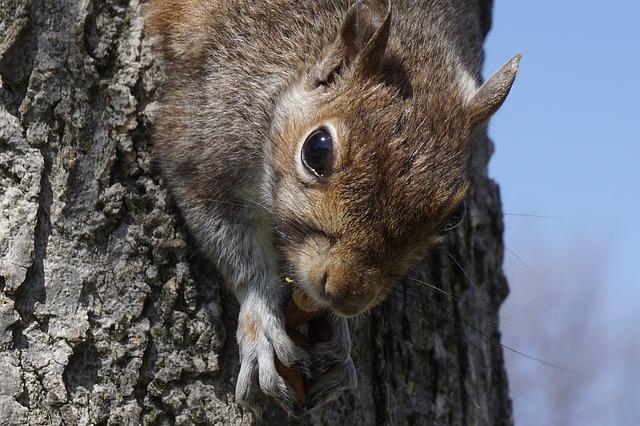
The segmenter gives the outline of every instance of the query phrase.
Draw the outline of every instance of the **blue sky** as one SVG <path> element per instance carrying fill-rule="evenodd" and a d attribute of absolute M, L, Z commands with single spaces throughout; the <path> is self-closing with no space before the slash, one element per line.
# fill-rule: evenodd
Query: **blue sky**
<path fill-rule="evenodd" d="M 500 183 L 504 212 L 559 216 L 561 220 L 535 220 L 553 245 L 579 234 L 590 236 L 610 244 L 610 269 L 606 275 L 611 291 L 638 294 L 640 285 L 638 241 L 640 226 L 634 220 L 640 209 L 640 104 L 640 3 L 632 0 L 607 2 L 569 1 L 522 2 L 497 0 L 494 9 L 494 24 L 486 45 L 485 75 L 490 74 L 517 51 L 523 54 L 520 73 L 508 100 L 491 122 L 490 133 L 496 144 L 496 151 L 490 165 L 490 174 Z M 507 216 L 506 242 L 516 251 L 519 244 L 518 230 L 531 224 L 530 219 Z"/>
<path fill-rule="evenodd" d="M 592 320 L 608 328 L 609 334 L 615 335 L 640 307 L 640 251 L 638 244 L 640 226 L 636 218 L 640 209 L 640 17 L 640 2 L 629 0 L 603 2 L 570 0 L 530 2 L 495 0 L 493 27 L 486 44 L 485 77 L 516 53 L 523 53 L 520 72 L 510 97 L 491 122 L 489 131 L 497 149 L 490 165 L 490 174 L 500 184 L 504 212 L 556 216 L 563 219 L 535 219 L 506 215 L 505 245 L 521 257 L 534 273 L 546 278 L 538 286 L 550 289 L 581 280 L 598 289 L 598 307 L 593 309 Z M 519 286 L 524 266 L 507 252 L 504 265 L 513 291 L 504 308 L 519 306 L 536 291 L 536 286 Z M 572 297 L 554 297 L 553 291 L 543 303 L 571 306 Z M 596 280 L 586 280 L 580 275 L 595 262 L 599 268 Z M 553 270 L 564 269 L 563 280 L 545 274 L 549 262 L 555 262 Z M 516 420 L 523 420 L 522 413 L 516 400 Z M 540 250 L 553 253 L 553 257 L 536 255 Z M 619 369 L 625 370 L 624 361 L 620 361 Z M 509 317 L 518 316 L 518 312 L 509 312 Z M 634 391 L 640 393 L 640 385 L 636 384 Z M 525 325 L 520 334 L 529 333 Z M 574 352 L 590 349 L 577 347 Z M 547 357 L 554 358 L 554 353 L 545 353 Z M 536 340 L 534 332 L 527 338 Z"/>

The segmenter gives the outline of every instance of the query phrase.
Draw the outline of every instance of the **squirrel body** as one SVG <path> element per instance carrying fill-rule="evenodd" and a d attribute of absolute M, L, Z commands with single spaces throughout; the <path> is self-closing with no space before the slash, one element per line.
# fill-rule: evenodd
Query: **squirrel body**
<path fill-rule="evenodd" d="M 242 363 L 236 390 L 237 398 L 258 412 L 266 393 L 292 413 L 301 413 L 292 390 L 275 371 L 274 358 L 309 375 L 308 410 L 318 406 L 356 384 L 346 318 L 377 305 L 429 246 L 443 222 L 462 201 L 469 184 L 468 169 L 471 133 L 502 104 L 515 78 L 519 57 L 514 58 L 482 85 L 478 74 L 482 35 L 475 1 L 431 0 L 366 1 L 330 0 L 190 0 L 151 0 L 148 28 L 159 37 L 169 76 L 155 125 L 154 142 L 159 164 L 189 228 L 237 296 L 241 306 L 237 335 Z M 283 273 L 294 278 L 297 289 L 319 306 L 335 312 L 333 338 L 305 351 L 291 342 L 284 328 L 283 301 L 287 290 L 281 279 Z"/>

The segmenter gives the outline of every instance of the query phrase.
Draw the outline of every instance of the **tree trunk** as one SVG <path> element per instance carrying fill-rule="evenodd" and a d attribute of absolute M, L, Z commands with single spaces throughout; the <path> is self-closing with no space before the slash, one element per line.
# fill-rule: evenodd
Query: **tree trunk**
<path fill-rule="evenodd" d="M 234 332 L 238 305 L 188 238 L 152 160 L 148 141 L 155 95 L 164 75 L 156 62 L 150 40 L 143 36 L 142 6 L 140 0 L 3 0 L 0 4 L 0 349 L 0 424 L 242 424 L 252 422 L 252 416 L 235 404 L 233 397 L 238 362 Z M 508 292 L 502 273 L 502 224 L 498 188 L 485 174 L 492 145 L 484 134 L 478 136 L 473 162 L 475 184 L 466 225 L 432 253 L 415 277 L 439 288 L 407 280 L 387 302 L 366 317 L 351 322 L 359 387 L 313 416 L 295 422 L 273 408 L 264 423 L 494 425 L 513 423 L 498 327 L 498 308 Z M 490 22 L 491 0 L 467 1 L 477 14 L 475 23 L 486 35 Z"/>

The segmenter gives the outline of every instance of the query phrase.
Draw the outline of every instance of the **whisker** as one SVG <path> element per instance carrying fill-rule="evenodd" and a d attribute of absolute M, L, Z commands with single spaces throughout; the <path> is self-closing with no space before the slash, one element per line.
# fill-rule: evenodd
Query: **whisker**
<path fill-rule="evenodd" d="M 247 202 L 251 206 L 255 207 L 256 209 L 261 210 L 267 214 L 272 216 L 273 212 L 272 209 L 267 205 L 260 202 L 261 201 L 252 200 L 242 196 L 236 195 L 240 200 Z"/>
<path fill-rule="evenodd" d="M 261 213 L 265 216 L 271 216 L 272 214 L 266 207 L 247 199 L 241 199 L 247 202 L 245 203 L 237 202 L 228 200 L 224 200 L 209 198 L 205 198 L 204 201 L 205 201 L 222 205 L 227 205 L 240 208 L 254 209 Z"/>
<path fill-rule="evenodd" d="M 501 215 L 506 216 L 520 217 L 529 218 L 543 219 L 558 220 L 564 220 L 564 217 L 556 216 L 540 215 L 521 213 L 504 213 Z M 486 214 L 475 214 L 469 216 L 475 218 L 490 217 L 494 215 L 488 213 Z"/>
<path fill-rule="evenodd" d="M 497 341 L 486 333 L 461 318 L 456 318 L 454 313 L 444 308 L 434 299 L 425 294 L 420 294 L 428 302 L 428 306 L 434 309 L 442 314 L 442 318 L 447 318 L 459 321 L 461 325 L 477 333 L 484 338 L 490 343 L 506 350 L 542 364 L 574 375 L 583 378 L 587 378 L 589 377 L 581 373 L 545 360 L 518 350 L 510 346 Z M 420 297 L 410 298 L 403 298 L 403 302 L 415 309 L 419 309 L 421 307 L 416 302 L 421 299 Z M 405 287 L 402 289 L 412 291 L 412 287 Z"/>
<path fill-rule="evenodd" d="M 514 353 L 548 366 L 583 378 L 588 378 L 583 374 L 572 370 L 523 352 L 497 341 L 481 330 L 465 321 L 461 318 L 458 318 L 460 322 L 467 327 L 487 339 L 492 344 L 501 346 L 502 348 Z M 453 318 L 455 318 L 454 314 L 441 307 L 434 307 L 437 309 L 445 312 Z M 433 303 L 435 302 L 427 296 Z"/>
<path fill-rule="evenodd" d="M 472 339 L 468 337 L 464 331 L 461 331 L 463 337 L 476 351 L 485 362 L 488 360 L 485 354 Z M 529 396 L 515 381 L 512 377 L 509 377 L 509 383 L 514 385 L 517 391 L 519 391 L 528 401 L 532 405 L 538 407 Z"/>
<path fill-rule="evenodd" d="M 558 220 L 562 220 L 566 219 L 564 217 L 556 216 L 540 215 L 521 213 L 503 213 L 503 216 L 525 217 L 529 218 L 550 219 Z"/>
<path fill-rule="evenodd" d="M 445 311 L 439 307 L 437 303 L 430 298 L 426 298 L 428 305 L 427 304 L 429 311 L 438 318 L 444 318 L 448 319 L 454 317 L 451 315 L 444 315 Z M 406 294 L 403 293 L 403 303 L 414 309 L 418 309 L 417 301 L 424 300 L 424 298 L 416 297 L 406 298 Z M 459 376 L 462 377 L 462 371 L 459 358 L 456 354 L 451 361 L 450 365 Z M 469 395 L 475 407 L 482 412 L 486 410 L 486 406 L 483 410 L 483 408 L 476 399 Z M 472 345 L 476 348 L 483 357 L 483 354 L 474 342 L 463 332 L 462 333 L 463 337 Z M 404 287 L 403 290 L 417 294 L 419 294 L 414 287 Z M 433 286 L 431 288 L 442 290 L 437 287 Z"/>
<path fill-rule="evenodd" d="M 447 253 L 449 257 L 458 267 L 462 272 L 469 282 L 476 288 L 478 288 L 478 287 L 473 279 L 468 275 L 466 271 L 454 256 L 449 252 Z"/>
<path fill-rule="evenodd" d="M 511 375 L 509 375 L 508 380 L 510 385 L 514 385 L 515 389 L 522 394 L 529 404 L 534 408 L 538 410 L 541 410 L 539 406 L 515 381 Z M 545 413 L 548 418 L 549 414 Z M 549 424 L 546 422 L 542 423 L 545 424 Z"/>
<path fill-rule="evenodd" d="M 460 302 L 463 300 L 458 296 L 457 296 L 452 292 L 450 293 L 436 286 L 425 281 L 423 281 L 413 278 L 407 278 L 407 279 L 419 284 L 421 284 L 427 287 L 445 295 L 456 301 Z M 515 322 L 517 321 L 504 316 L 500 315 L 498 316 L 501 320 L 505 320 L 511 322 Z"/>
<path fill-rule="evenodd" d="M 509 253 L 525 267 L 530 273 L 534 274 L 534 272 L 524 260 L 513 251 L 511 250 L 505 245 L 504 247 L 507 252 Z"/>
<path fill-rule="evenodd" d="M 446 291 L 436 286 L 425 281 L 420 280 L 413 278 L 406 278 L 409 280 L 426 286 L 455 300 L 460 300 L 460 298 L 454 294 Z"/>
<path fill-rule="evenodd" d="M 321 254 L 316 245 L 313 248 L 314 252 L 307 251 L 304 247 L 308 247 L 308 244 L 301 247 L 299 243 L 296 239 L 289 235 L 281 229 L 278 226 L 273 227 L 273 231 L 278 235 L 284 240 L 290 243 L 288 249 L 294 250 L 311 258 L 313 254 L 317 255 Z"/>

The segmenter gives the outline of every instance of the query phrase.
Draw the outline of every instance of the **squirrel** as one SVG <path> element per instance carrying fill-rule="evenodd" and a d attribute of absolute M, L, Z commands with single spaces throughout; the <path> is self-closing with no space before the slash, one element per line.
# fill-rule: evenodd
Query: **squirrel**
<path fill-rule="evenodd" d="M 240 305 L 237 334 L 241 365 L 236 387 L 236 400 L 258 413 L 270 396 L 293 415 L 317 408 L 357 385 L 355 370 L 350 354 L 350 339 L 346 319 L 377 306 L 431 245 L 441 229 L 457 219 L 470 182 L 469 171 L 472 133 L 500 107 L 511 88 L 521 59 L 518 54 L 482 84 L 478 74 L 482 37 L 472 1 L 436 0 L 149 0 L 148 29 L 158 38 L 168 75 L 153 134 L 154 150 L 165 178 L 188 227 L 236 295 Z M 332 338 L 303 351 L 286 333 L 283 307 L 290 289 L 281 282 L 283 274 L 311 304 L 331 312 Z M 303 408 L 297 403 L 293 390 L 276 371 L 275 360 L 308 376 L 308 397 Z"/>

